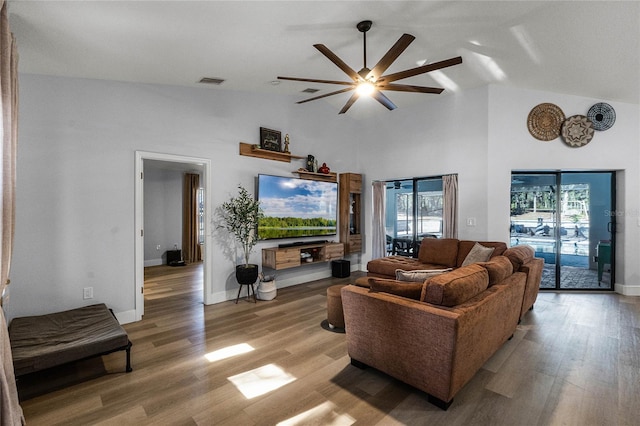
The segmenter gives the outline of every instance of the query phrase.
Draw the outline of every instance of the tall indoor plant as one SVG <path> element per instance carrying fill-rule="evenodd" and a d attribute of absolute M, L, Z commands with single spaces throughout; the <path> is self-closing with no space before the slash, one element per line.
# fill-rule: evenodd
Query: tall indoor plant
<path fill-rule="evenodd" d="M 258 239 L 257 228 L 259 220 L 263 217 L 263 213 L 259 201 L 252 197 L 242 185 L 238 185 L 238 195 L 223 203 L 221 207 L 222 218 L 226 228 L 230 233 L 234 234 L 236 239 L 242 247 L 244 259 L 244 264 L 236 266 L 236 278 L 240 284 L 252 284 L 257 280 L 258 274 L 258 265 L 249 263 L 249 258 L 252 250 L 257 243 Z"/>

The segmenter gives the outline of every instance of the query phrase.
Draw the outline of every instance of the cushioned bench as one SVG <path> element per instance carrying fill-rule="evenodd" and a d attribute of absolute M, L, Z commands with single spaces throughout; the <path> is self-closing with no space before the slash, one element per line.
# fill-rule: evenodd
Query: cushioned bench
<path fill-rule="evenodd" d="M 132 371 L 130 360 L 130 349 L 132 345 L 126 332 L 104 303 L 46 315 L 15 318 L 11 321 L 9 328 L 15 375 L 19 376 L 70 362 L 103 355 L 122 350 L 126 351 L 126 372 Z"/>

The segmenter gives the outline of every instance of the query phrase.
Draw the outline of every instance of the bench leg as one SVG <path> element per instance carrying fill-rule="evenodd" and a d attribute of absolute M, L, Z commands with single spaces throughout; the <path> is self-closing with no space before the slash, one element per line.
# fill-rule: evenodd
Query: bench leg
<path fill-rule="evenodd" d="M 126 349 L 126 372 L 128 373 L 132 371 L 131 362 L 131 355 L 130 357 L 132 343 L 129 341 L 127 346 Z"/>

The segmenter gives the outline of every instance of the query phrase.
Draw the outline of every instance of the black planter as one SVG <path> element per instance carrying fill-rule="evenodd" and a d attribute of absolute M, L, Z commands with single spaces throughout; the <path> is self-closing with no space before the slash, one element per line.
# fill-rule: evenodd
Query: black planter
<path fill-rule="evenodd" d="M 254 264 L 244 265 L 236 265 L 236 280 L 239 282 L 237 283 L 246 285 L 255 283 L 257 281 L 259 270 L 258 265 Z"/>

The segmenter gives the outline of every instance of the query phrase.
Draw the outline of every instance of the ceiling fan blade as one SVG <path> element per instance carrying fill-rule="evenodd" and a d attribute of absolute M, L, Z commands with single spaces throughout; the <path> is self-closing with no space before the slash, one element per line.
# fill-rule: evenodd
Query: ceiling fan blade
<path fill-rule="evenodd" d="M 296 103 L 299 104 L 319 99 L 338 94 L 346 92 L 354 89 L 356 87 L 351 87 L 347 88 L 336 91 L 318 96 L 307 99 L 300 101 Z"/>
<path fill-rule="evenodd" d="M 397 107 L 394 103 L 381 92 L 377 89 L 371 96 L 387 108 L 387 109 L 392 110 L 396 109 Z"/>
<path fill-rule="evenodd" d="M 377 87 L 381 90 L 388 90 L 393 91 L 408 92 L 425 93 L 440 94 L 445 90 L 442 88 L 436 88 L 430 87 L 409 85 L 393 84 L 388 84 L 386 85 L 381 85 Z"/>
<path fill-rule="evenodd" d="M 347 112 L 347 111 L 355 102 L 359 97 L 359 94 L 356 92 L 354 92 L 347 102 L 340 111 L 339 114 L 343 114 Z"/>
<path fill-rule="evenodd" d="M 416 38 L 412 35 L 404 33 L 398 40 L 380 60 L 369 73 L 367 77 L 377 80 L 411 43 Z"/>
<path fill-rule="evenodd" d="M 380 77 L 378 81 L 380 83 L 387 83 L 421 74 L 444 68 L 462 63 L 462 57 L 456 57 L 450 59 L 414 68 Z"/>
<path fill-rule="evenodd" d="M 320 51 L 324 55 L 336 65 L 344 72 L 355 81 L 359 81 L 360 77 L 355 70 L 350 67 L 336 55 L 330 50 L 325 46 L 321 44 L 315 44 L 314 47 Z"/>
<path fill-rule="evenodd" d="M 352 86 L 354 82 L 348 82 L 329 80 L 316 79 L 304 78 L 288 77 L 284 77 L 278 76 L 277 79 L 284 80 L 298 81 L 307 82 L 321 83 L 328 84 L 347 85 Z"/>

